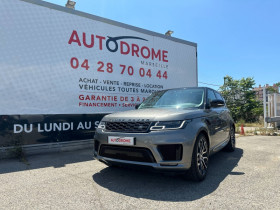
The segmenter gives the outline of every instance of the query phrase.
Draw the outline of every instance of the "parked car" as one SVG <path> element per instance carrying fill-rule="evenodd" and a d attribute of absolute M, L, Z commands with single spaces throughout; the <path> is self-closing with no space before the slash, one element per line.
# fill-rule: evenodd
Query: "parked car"
<path fill-rule="evenodd" d="M 205 179 L 209 165 L 209 156 L 214 153 L 224 148 L 231 152 L 235 150 L 235 125 L 230 113 L 222 96 L 216 91 L 212 89 L 204 87 L 194 87 L 192 88 L 183 88 L 171 89 L 155 92 L 148 97 L 136 110 L 127 111 L 110 114 L 104 117 L 97 128 L 94 138 L 94 157 L 100 161 L 110 166 L 127 164 L 129 165 L 146 166 L 165 171 L 173 171 L 184 172 L 193 179 L 199 181 Z"/>

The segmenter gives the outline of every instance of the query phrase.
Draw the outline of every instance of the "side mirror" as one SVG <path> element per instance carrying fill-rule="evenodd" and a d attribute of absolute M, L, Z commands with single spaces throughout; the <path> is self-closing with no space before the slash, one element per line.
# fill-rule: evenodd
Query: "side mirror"
<path fill-rule="evenodd" d="M 214 108 L 221 107 L 223 107 L 225 104 L 223 100 L 215 99 L 217 100 L 214 100 L 210 102 L 210 106 Z"/>
<path fill-rule="evenodd" d="M 135 109 L 138 109 L 141 104 L 137 104 L 135 107 Z"/>

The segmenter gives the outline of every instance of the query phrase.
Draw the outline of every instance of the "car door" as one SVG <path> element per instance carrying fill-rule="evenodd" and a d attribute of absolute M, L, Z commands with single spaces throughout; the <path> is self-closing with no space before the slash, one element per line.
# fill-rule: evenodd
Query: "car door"
<path fill-rule="evenodd" d="M 226 106 L 227 105 L 223 105 L 225 106 L 219 107 L 219 118 L 221 122 L 221 127 L 222 131 L 221 136 L 221 141 L 222 141 L 228 138 L 230 126 L 229 121 L 228 115 L 229 117 L 229 111 Z M 214 91 L 215 94 L 217 99 L 222 100 L 224 101 L 225 104 L 225 101 L 222 96 L 216 91 Z"/>
<path fill-rule="evenodd" d="M 215 100 L 216 98 L 216 96 L 213 90 L 209 89 L 207 89 L 207 102 L 206 100 L 207 105 L 206 105 L 208 109 L 206 110 L 208 114 L 207 115 L 207 119 L 209 126 L 211 141 L 210 149 L 215 147 L 219 142 L 220 137 L 220 131 L 221 123 L 219 119 L 219 110 L 216 108 L 210 106 L 211 101 Z"/>
<path fill-rule="evenodd" d="M 225 111 L 224 107 L 211 107 L 210 103 L 212 103 L 210 102 L 217 99 L 217 98 L 214 90 L 210 89 L 207 89 L 207 106 L 209 107 L 209 111 L 210 133 L 212 134 L 211 139 L 211 144 L 210 149 L 212 149 L 216 147 L 220 144 L 226 139 L 226 135 L 225 130 L 224 130 L 226 126 L 224 123 L 227 122 L 223 119 L 225 116 Z"/>

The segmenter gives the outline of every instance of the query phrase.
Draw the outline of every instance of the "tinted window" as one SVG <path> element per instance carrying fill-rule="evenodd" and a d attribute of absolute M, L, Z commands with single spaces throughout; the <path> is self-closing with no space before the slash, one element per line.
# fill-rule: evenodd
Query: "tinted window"
<path fill-rule="evenodd" d="M 216 97 L 214 93 L 215 92 L 209 89 L 207 91 L 207 102 L 209 103 L 214 100 L 216 99 Z"/>
<path fill-rule="evenodd" d="M 224 101 L 223 97 L 217 92 L 215 92 L 217 99 L 222 100 Z"/>

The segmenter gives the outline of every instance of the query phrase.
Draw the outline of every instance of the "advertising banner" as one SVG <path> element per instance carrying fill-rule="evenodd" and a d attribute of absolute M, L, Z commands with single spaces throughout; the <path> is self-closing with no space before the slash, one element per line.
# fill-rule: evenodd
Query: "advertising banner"
<path fill-rule="evenodd" d="M 98 121 L 104 114 L 132 109 L 154 91 L 178 87 L 197 86 L 196 44 L 173 40 L 145 30 L 93 16 L 88 14 L 75 11 L 40 1 L 2 0 L 0 6 L 0 76 L 1 80 L 0 87 L 1 96 L 0 105 L 0 113 L 2 117 L 0 125 L 0 136 L 6 136 L 8 131 L 14 134 L 26 133 L 30 125 L 35 126 L 30 133 L 36 132 L 41 134 L 55 132 L 54 128 L 56 121 L 51 121 L 47 126 L 52 125 L 51 131 L 47 131 L 39 126 L 44 120 L 34 125 L 26 121 L 26 131 L 23 123 L 14 119 L 22 118 L 28 119 L 43 115 L 49 119 L 56 119 L 58 115 L 61 121 L 67 115 L 75 116 L 77 120 L 83 116 L 92 117 Z M 57 124 L 57 131 L 64 131 L 62 124 Z M 4 120 L 14 118 L 13 123 Z M 93 125 L 89 130 L 95 129 Z M 71 124 L 71 119 L 66 122 Z M 74 126 L 71 130 L 75 130 Z"/>

